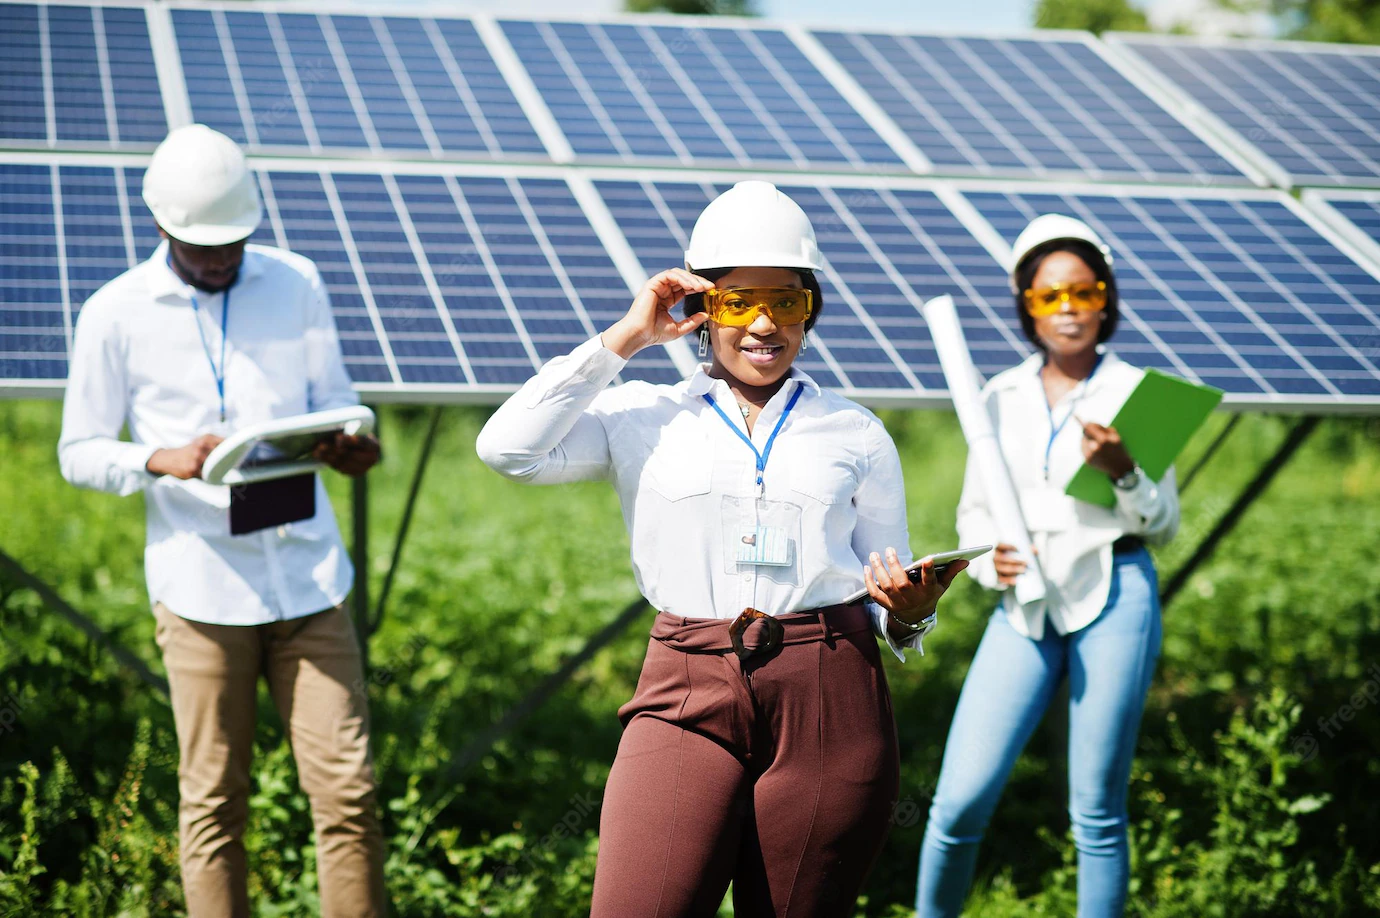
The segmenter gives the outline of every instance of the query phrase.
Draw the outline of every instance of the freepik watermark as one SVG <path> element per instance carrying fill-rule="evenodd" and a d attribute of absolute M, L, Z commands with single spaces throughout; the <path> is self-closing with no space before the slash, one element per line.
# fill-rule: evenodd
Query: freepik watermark
<path fill-rule="evenodd" d="M 507 865 L 495 872 L 495 882 L 506 882 L 525 870 L 538 871 L 545 869 L 538 856 L 554 847 L 561 839 L 577 837 L 591 815 L 598 812 L 601 801 L 589 791 L 572 796 L 569 800 L 569 809 L 552 825 L 551 829 L 533 844 L 522 849 L 520 862 Z"/>
<path fill-rule="evenodd" d="M 1330 714 L 1317 717 L 1316 728 L 1323 738 L 1330 740 L 1342 731 L 1363 710 L 1380 702 L 1380 663 L 1373 663 L 1365 672 L 1367 678 L 1348 700 Z M 1311 729 L 1293 738 L 1292 750 L 1304 762 L 1310 761 L 1316 756 L 1319 746 L 1318 740 Z"/>
<path fill-rule="evenodd" d="M 0 734 L 13 733 L 25 706 L 13 695 L 9 695 L 5 700 L 3 706 L 0 706 Z"/>

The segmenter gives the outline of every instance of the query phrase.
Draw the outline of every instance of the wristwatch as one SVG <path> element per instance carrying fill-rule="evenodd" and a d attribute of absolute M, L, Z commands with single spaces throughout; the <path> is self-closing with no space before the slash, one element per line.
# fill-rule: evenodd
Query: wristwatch
<path fill-rule="evenodd" d="M 888 610 L 887 615 L 888 621 L 895 623 L 908 632 L 908 636 L 926 635 L 933 629 L 937 621 L 937 610 L 917 622 L 913 623 L 907 622 L 893 615 Z"/>
<path fill-rule="evenodd" d="M 1122 476 L 1114 480 L 1113 484 L 1117 489 L 1130 491 L 1135 488 L 1140 482 L 1141 474 L 1139 467 L 1133 467 L 1133 469 Z"/>

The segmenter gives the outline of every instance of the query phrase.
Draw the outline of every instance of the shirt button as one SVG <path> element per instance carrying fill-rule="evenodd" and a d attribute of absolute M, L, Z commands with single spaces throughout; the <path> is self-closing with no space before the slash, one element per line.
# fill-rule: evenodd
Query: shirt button
<path fill-rule="evenodd" d="M 743 582 L 749 582 L 752 578 L 752 574 L 749 572 L 747 572 L 742 575 Z"/>

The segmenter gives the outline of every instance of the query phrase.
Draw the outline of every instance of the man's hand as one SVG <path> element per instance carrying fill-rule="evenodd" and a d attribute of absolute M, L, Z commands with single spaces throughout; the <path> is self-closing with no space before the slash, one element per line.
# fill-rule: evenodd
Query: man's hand
<path fill-rule="evenodd" d="M 213 434 L 203 434 L 187 445 L 177 449 L 158 449 L 151 455 L 146 464 L 146 470 L 155 475 L 168 475 L 185 481 L 201 477 L 202 467 L 208 455 L 222 442 L 224 438 Z"/>
<path fill-rule="evenodd" d="M 377 438 L 372 435 L 351 436 L 340 432 L 318 444 L 313 451 L 313 458 L 325 463 L 335 470 L 350 477 L 357 477 L 365 473 L 381 459 L 381 450 Z"/>

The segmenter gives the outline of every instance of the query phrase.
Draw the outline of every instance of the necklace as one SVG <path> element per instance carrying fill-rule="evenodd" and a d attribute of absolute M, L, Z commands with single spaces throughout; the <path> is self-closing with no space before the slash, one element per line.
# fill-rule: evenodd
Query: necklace
<path fill-rule="evenodd" d="M 753 406 L 748 403 L 740 402 L 739 407 L 743 417 L 747 419 Z"/>

